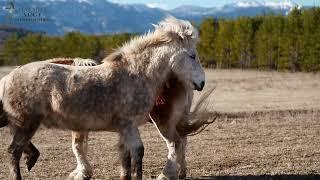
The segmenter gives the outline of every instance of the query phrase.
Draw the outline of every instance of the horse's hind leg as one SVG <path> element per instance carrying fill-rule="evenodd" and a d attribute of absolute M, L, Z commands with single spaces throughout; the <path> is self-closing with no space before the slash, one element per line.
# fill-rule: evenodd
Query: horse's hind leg
<path fill-rule="evenodd" d="M 120 142 L 123 142 L 130 152 L 132 165 L 132 175 L 133 179 L 140 180 L 142 180 L 142 167 L 144 152 L 144 147 L 142 142 L 140 136 L 138 128 L 135 125 L 127 123 L 125 127 L 123 127 L 120 129 Z"/>
<path fill-rule="evenodd" d="M 24 155 L 25 160 L 26 158 L 26 164 L 29 172 L 31 170 L 36 163 L 38 158 L 40 155 L 40 153 L 36 147 L 30 142 L 29 142 L 28 146 L 24 149 L 23 153 Z"/>
<path fill-rule="evenodd" d="M 118 147 L 120 158 L 120 179 L 123 180 L 130 180 L 131 178 L 131 161 L 130 150 L 126 147 L 124 141 L 123 143 L 123 138 L 119 141 Z"/>
<path fill-rule="evenodd" d="M 69 179 L 81 180 L 86 179 L 90 179 L 93 175 L 92 169 L 87 159 L 88 138 L 88 132 L 77 132 L 73 131 L 72 134 L 72 149 L 77 161 L 77 166 L 75 170 L 69 175 Z"/>
<path fill-rule="evenodd" d="M 19 163 L 23 152 L 30 142 L 31 139 L 37 129 L 39 125 L 39 123 L 36 123 L 32 124 L 32 127 L 27 128 L 14 127 L 12 126 L 10 127 L 13 138 L 11 143 L 8 149 L 8 152 L 10 156 L 10 161 L 9 166 L 10 170 L 9 179 L 12 180 L 21 180 L 20 166 Z"/>

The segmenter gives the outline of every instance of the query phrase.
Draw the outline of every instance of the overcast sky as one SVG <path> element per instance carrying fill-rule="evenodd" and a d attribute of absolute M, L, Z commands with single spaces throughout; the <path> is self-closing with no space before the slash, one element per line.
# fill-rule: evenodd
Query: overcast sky
<path fill-rule="evenodd" d="M 214 7 L 221 6 L 227 3 L 230 3 L 238 1 L 236 0 L 110 0 L 110 1 L 118 3 L 135 3 L 146 4 L 150 7 L 157 7 L 165 9 L 172 9 L 179 6 L 184 5 L 194 5 L 206 7 Z M 315 1 L 316 5 L 320 5 L 320 0 L 294 0 L 292 1 L 300 5 L 313 5 Z M 263 0 L 266 1 L 271 1 L 278 2 L 282 0 Z M 264 1 L 262 0 L 255 0 L 258 1 Z"/>

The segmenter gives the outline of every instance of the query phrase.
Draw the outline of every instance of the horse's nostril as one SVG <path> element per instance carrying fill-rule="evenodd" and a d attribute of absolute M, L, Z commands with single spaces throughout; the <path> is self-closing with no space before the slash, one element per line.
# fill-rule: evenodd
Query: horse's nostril
<path fill-rule="evenodd" d="M 197 89 L 198 89 L 198 88 L 197 84 L 193 82 L 194 88 Z"/>
<path fill-rule="evenodd" d="M 205 84 L 205 82 L 203 81 L 199 84 L 193 83 L 193 84 L 195 88 L 195 90 L 199 91 L 203 90 L 203 88 Z"/>
<path fill-rule="evenodd" d="M 205 85 L 205 84 L 204 80 L 202 83 L 201 81 L 201 89 L 203 89 Z"/>

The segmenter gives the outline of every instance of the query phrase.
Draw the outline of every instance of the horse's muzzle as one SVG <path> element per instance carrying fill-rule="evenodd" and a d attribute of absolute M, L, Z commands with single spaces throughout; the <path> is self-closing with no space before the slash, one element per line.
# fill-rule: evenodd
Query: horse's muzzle
<path fill-rule="evenodd" d="M 205 85 L 205 82 L 203 81 L 199 84 L 201 85 L 199 85 L 195 83 L 193 83 L 195 90 L 200 91 L 202 91 Z"/>

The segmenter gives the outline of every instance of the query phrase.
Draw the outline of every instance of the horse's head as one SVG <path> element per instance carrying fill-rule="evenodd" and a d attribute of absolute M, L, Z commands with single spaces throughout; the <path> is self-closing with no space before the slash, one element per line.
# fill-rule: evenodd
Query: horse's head
<path fill-rule="evenodd" d="M 200 62 L 196 47 L 196 43 L 198 42 L 198 31 L 192 26 L 190 22 L 182 20 L 177 19 L 173 17 L 169 17 L 158 24 L 160 25 L 156 25 L 156 30 L 166 31 L 169 37 L 171 37 L 173 44 L 172 46 L 173 52 L 171 57 L 169 63 L 171 70 L 179 80 L 191 88 L 200 91 L 203 89 L 205 82 L 205 74 Z"/>
<path fill-rule="evenodd" d="M 205 74 L 203 69 L 200 63 L 197 52 L 195 48 L 192 48 L 188 49 L 181 49 L 183 50 L 177 52 L 171 57 L 170 61 L 172 72 L 176 75 L 178 79 L 186 84 L 190 87 L 196 90 L 201 91 L 203 88 L 205 84 Z"/>

